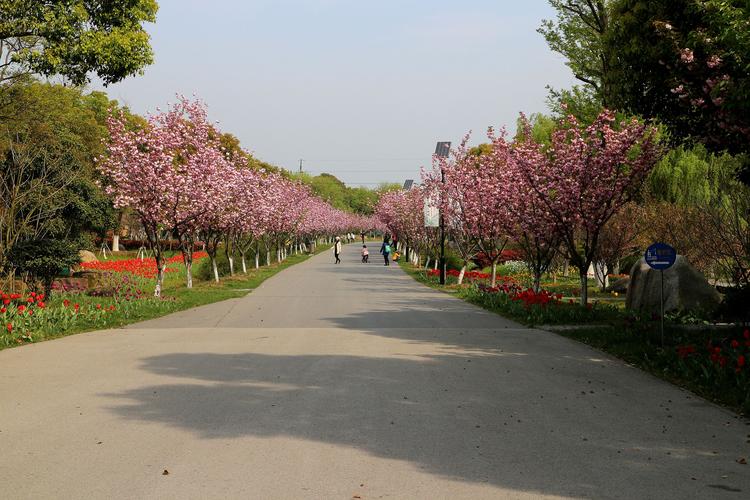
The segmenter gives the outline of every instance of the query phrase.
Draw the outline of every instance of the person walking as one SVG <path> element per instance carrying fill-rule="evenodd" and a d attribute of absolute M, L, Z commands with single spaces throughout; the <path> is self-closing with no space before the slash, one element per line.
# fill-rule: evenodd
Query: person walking
<path fill-rule="evenodd" d="M 362 243 L 364 246 L 365 242 L 365 235 L 366 235 L 365 231 L 362 231 L 361 234 Z"/>
<path fill-rule="evenodd" d="M 361 252 L 362 258 L 362 263 L 368 263 L 369 261 L 369 251 L 366 245 L 363 245 Z"/>
<path fill-rule="evenodd" d="M 389 266 L 390 264 L 390 259 L 391 248 L 389 240 L 385 238 L 381 247 L 380 252 L 384 257 L 385 266 Z"/>
<path fill-rule="evenodd" d="M 335 239 L 333 250 L 335 258 L 335 264 L 339 264 L 341 262 L 340 257 L 340 255 L 342 248 L 341 238 L 338 235 Z"/>

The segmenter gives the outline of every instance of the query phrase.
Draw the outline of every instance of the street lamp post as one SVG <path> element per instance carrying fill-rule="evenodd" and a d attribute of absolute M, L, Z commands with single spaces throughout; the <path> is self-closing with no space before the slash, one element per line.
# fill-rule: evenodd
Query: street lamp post
<path fill-rule="evenodd" d="M 441 206 L 440 213 L 439 227 L 440 229 L 440 261 L 439 265 L 440 269 L 440 284 L 445 286 L 446 280 L 446 271 L 445 248 L 445 220 L 443 211 Z M 451 142 L 438 142 L 435 151 L 435 156 L 442 158 L 447 158 L 450 152 Z M 443 168 L 441 165 L 441 183 L 445 184 L 445 173 Z"/>

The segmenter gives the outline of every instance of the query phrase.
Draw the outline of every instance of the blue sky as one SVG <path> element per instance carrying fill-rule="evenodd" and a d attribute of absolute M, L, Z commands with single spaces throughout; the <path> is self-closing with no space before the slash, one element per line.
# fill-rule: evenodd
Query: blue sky
<path fill-rule="evenodd" d="M 161 0 L 157 23 L 149 27 L 156 60 L 143 74 L 107 88 L 109 94 L 142 114 L 173 100 L 175 93 L 195 94 L 207 102 L 211 118 L 219 121 L 222 129 L 238 136 L 244 147 L 263 160 L 294 170 L 303 157 L 306 170 L 314 174 L 324 171 L 335 174 L 349 184 L 371 185 L 384 181 L 402 182 L 407 178 L 418 178 L 419 167 L 428 165 L 436 140 L 457 141 L 471 129 L 475 142 L 480 142 L 488 125 L 512 127 L 519 111 L 531 113 L 545 110 L 546 85 L 570 87 L 573 78 L 560 57 L 550 52 L 536 29 L 542 19 L 554 16 L 546 0 L 509 1 L 382 0 L 374 3 L 355 0 Z"/>

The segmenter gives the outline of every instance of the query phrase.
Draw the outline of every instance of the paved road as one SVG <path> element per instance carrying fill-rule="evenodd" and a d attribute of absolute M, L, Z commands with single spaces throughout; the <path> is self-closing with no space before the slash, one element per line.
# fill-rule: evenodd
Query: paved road
<path fill-rule="evenodd" d="M 338 267 L 326 253 L 277 275 L 247 297 L 188 311 L 123 329 L 91 333 L 0 352 L 0 498 L 117 498 L 400 499 L 593 498 L 747 498 L 750 493 L 750 467 L 734 461 L 748 455 L 750 426 L 732 414 L 585 347 L 550 333 L 524 328 L 415 283 L 397 267 L 357 263 L 357 246 L 348 246 Z"/>

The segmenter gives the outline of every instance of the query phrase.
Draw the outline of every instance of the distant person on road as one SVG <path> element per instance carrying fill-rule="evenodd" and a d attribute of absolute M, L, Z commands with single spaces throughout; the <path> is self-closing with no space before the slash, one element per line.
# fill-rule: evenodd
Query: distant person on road
<path fill-rule="evenodd" d="M 380 252 L 384 257 L 385 264 L 383 265 L 388 266 L 390 265 L 390 260 L 391 246 L 389 240 L 385 238 L 381 247 Z"/>
<path fill-rule="evenodd" d="M 363 245 L 362 252 L 361 250 L 362 259 L 362 263 L 368 263 L 369 261 L 369 250 L 368 250 L 366 245 Z"/>
<path fill-rule="evenodd" d="M 362 244 L 364 245 L 365 243 L 365 238 L 366 234 L 363 230 L 361 233 Z"/>
<path fill-rule="evenodd" d="M 341 251 L 342 247 L 341 239 L 338 235 L 335 239 L 333 250 L 335 258 L 335 264 L 339 264 L 341 261 L 339 256 L 340 256 Z"/>

